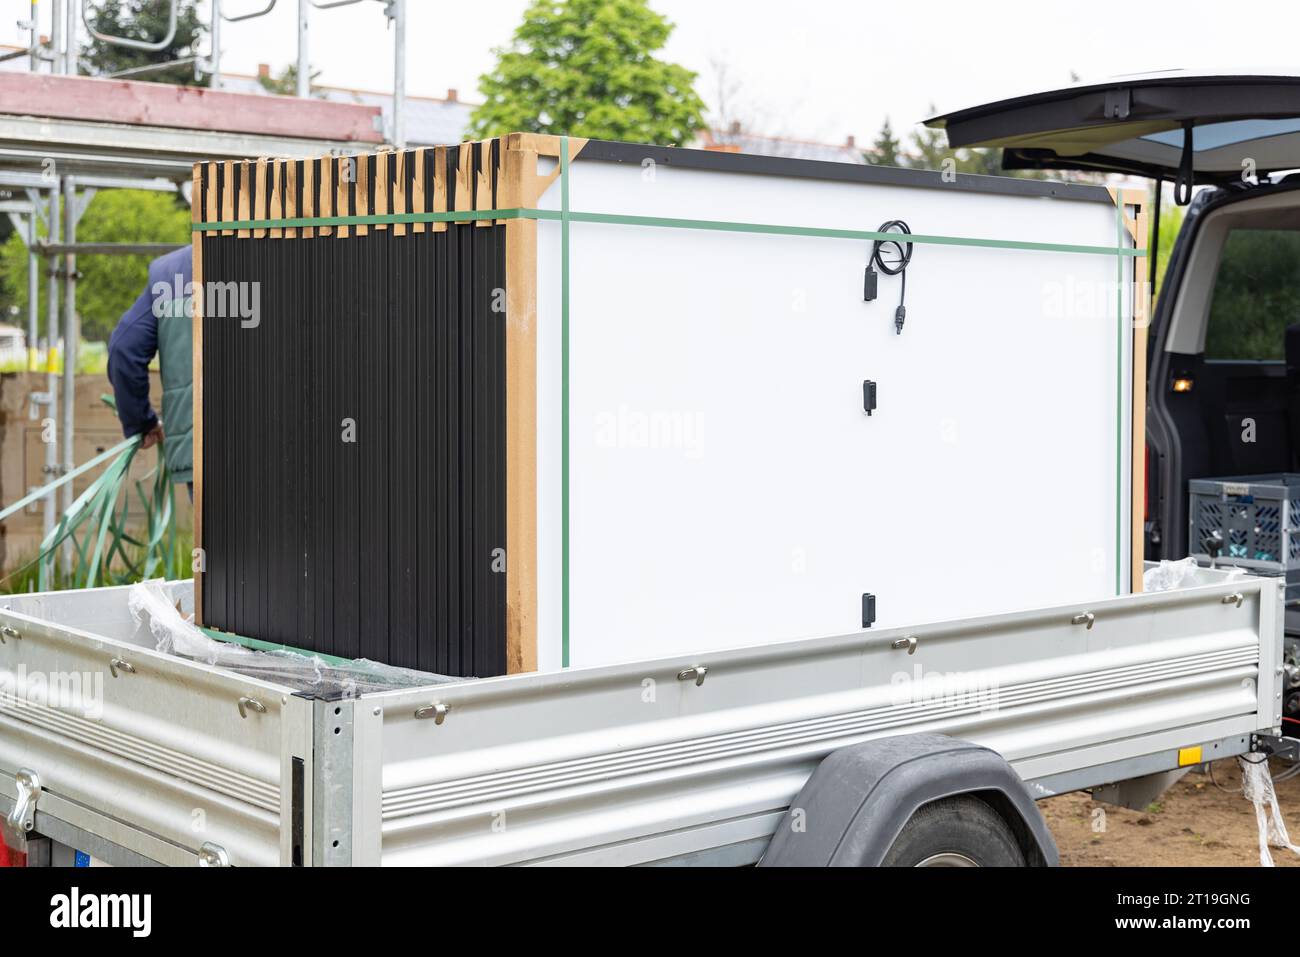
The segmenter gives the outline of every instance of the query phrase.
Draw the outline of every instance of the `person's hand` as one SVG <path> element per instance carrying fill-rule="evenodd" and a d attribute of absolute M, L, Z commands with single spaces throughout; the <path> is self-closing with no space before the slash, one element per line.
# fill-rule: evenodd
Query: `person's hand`
<path fill-rule="evenodd" d="M 163 442 L 164 436 L 162 425 L 160 423 L 144 435 L 140 445 L 141 450 L 146 449 Z"/>

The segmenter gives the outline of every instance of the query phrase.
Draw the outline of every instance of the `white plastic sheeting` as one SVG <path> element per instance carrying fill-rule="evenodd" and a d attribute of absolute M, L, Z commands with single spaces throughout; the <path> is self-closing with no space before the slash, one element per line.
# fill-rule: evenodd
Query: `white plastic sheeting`
<path fill-rule="evenodd" d="M 1288 849 L 1300 856 L 1300 847 L 1292 843 L 1282 817 L 1267 760 L 1239 758 L 1243 775 L 1243 793 L 1254 805 L 1259 833 L 1260 863 L 1264 868 L 1274 866 L 1269 846 Z"/>
<path fill-rule="evenodd" d="M 233 670 L 252 676 L 319 693 L 352 696 L 364 693 L 422 686 L 459 679 L 395 667 L 363 659 L 340 664 L 336 661 L 327 662 L 319 656 L 284 650 L 260 651 L 232 642 L 213 639 L 196 626 L 169 597 L 163 580 L 153 580 L 130 586 L 127 606 L 137 622 L 148 626 L 160 652 Z"/>

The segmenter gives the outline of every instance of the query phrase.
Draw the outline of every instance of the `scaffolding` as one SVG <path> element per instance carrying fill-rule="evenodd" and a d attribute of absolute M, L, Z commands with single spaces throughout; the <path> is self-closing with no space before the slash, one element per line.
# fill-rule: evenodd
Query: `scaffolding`
<path fill-rule="evenodd" d="M 35 373 L 40 327 L 38 286 L 41 261 L 47 265 L 46 388 L 31 392 L 29 400 L 38 418 L 55 424 L 56 441 L 45 442 L 43 476 L 46 484 L 74 469 L 75 401 L 79 322 L 76 308 L 78 255 L 161 254 L 177 247 L 173 244 L 78 242 L 77 227 L 96 190 L 120 188 L 176 192 L 189 203 L 192 166 L 198 161 L 243 159 L 257 156 L 285 158 L 354 153 L 362 141 L 404 146 L 405 0 L 377 0 L 394 30 L 394 92 L 391 122 L 386 130 L 378 108 L 312 101 L 313 116 L 340 119 L 308 130 L 282 113 L 294 136 L 275 133 L 275 111 L 266 109 L 267 96 L 221 92 L 221 24 L 252 19 L 272 12 L 276 0 L 253 12 L 227 17 L 219 0 L 209 0 L 209 53 L 123 72 L 117 79 L 130 84 L 130 76 L 187 62 L 219 92 L 205 100 L 202 109 L 190 104 L 186 117 L 231 110 L 262 114 L 264 121 L 257 133 L 239 129 L 232 119 L 169 125 L 158 123 L 146 109 L 138 120 L 94 112 L 95 96 L 67 96 L 67 108 L 23 111 L 27 106 L 0 105 L 0 190 L 12 196 L 0 204 L 28 249 L 27 367 Z M 78 23 L 100 41 L 149 51 L 166 49 L 174 38 L 179 0 L 171 0 L 167 31 L 154 41 L 96 33 L 82 0 L 51 0 L 51 39 L 45 45 L 39 32 L 39 0 L 32 0 L 31 19 L 18 24 L 30 34 L 29 46 L 3 59 L 28 58 L 29 72 L 0 75 L 2 79 L 66 77 L 62 82 L 103 83 L 104 80 L 79 79 Z M 308 32 L 310 8 L 326 10 L 365 0 L 298 0 L 298 97 L 309 96 Z M 55 490 L 43 497 L 43 533 L 48 537 L 60 510 Z M 63 484 L 63 510 L 73 504 L 73 484 Z M 21 93 L 0 99 L 7 104 L 31 104 Z M 59 98 L 59 88 L 44 89 L 46 101 Z M 63 342 L 62 375 L 57 373 L 59 342 Z M 64 550 L 61 565 L 71 567 L 71 552 Z M 356 134 L 367 122 L 374 137 Z M 112 91 L 96 88 L 100 100 Z M 45 238 L 40 240 L 38 223 L 45 227 Z"/>

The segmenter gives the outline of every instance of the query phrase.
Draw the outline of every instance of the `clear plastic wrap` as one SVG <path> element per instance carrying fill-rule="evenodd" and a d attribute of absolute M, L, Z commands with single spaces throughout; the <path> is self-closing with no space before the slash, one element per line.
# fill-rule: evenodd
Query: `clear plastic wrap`
<path fill-rule="evenodd" d="M 347 696 L 463 680 L 435 674 L 395 667 L 364 659 L 339 664 L 336 659 L 329 662 L 318 656 L 286 650 L 260 651 L 236 643 L 213 639 L 192 623 L 166 593 L 163 580 L 153 580 L 131 585 L 128 594 L 128 606 L 135 622 L 150 629 L 157 651 L 229 669 L 247 675 L 290 686 L 296 690 Z"/>
<path fill-rule="evenodd" d="M 1162 560 L 1159 565 L 1145 570 L 1143 577 L 1143 591 L 1148 592 L 1158 592 L 1174 590 L 1179 588 L 1184 579 L 1196 570 L 1197 564 L 1195 558 L 1189 557 L 1178 561 Z"/>
<path fill-rule="evenodd" d="M 1207 583 L 1200 574 L 1201 570 L 1195 558 L 1190 557 L 1179 560 L 1163 560 L 1156 566 L 1146 569 L 1143 576 L 1143 591 L 1148 592 L 1163 592 Z M 1234 568 L 1220 568 L 1219 572 L 1225 572 L 1227 576 L 1216 579 L 1218 583 L 1230 582 L 1247 574 L 1244 569 Z"/>
<path fill-rule="evenodd" d="M 1238 760 L 1242 769 L 1244 795 L 1254 804 L 1259 834 L 1261 867 L 1270 867 L 1274 866 L 1269 846 L 1288 849 L 1300 856 L 1300 847 L 1292 843 L 1281 814 L 1267 760 L 1242 757 Z"/>

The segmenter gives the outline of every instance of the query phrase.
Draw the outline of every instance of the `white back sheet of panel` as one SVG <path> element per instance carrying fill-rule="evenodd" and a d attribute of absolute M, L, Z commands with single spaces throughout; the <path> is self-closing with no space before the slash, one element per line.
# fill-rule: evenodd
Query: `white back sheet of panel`
<path fill-rule="evenodd" d="M 906 325 L 894 332 L 900 279 L 881 275 L 877 301 L 862 301 L 867 242 L 581 223 L 570 226 L 570 665 L 576 667 L 851 631 L 861 627 L 861 595 L 875 594 L 879 628 L 1109 596 L 1129 589 L 1131 259 L 1103 255 L 917 244 L 907 274 Z M 915 233 L 1115 247 L 1118 242 L 1116 207 L 1108 203 L 974 192 L 954 186 L 892 186 L 658 167 L 653 169 L 578 159 L 571 168 L 570 208 L 576 211 L 872 230 L 888 219 L 905 219 Z M 561 318 L 560 224 L 538 224 L 539 665 L 546 670 L 562 665 Z M 877 382 L 878 409 L 863 414 L 863 380 Z M 543 197 L 543 207 L 559 208 L 558 184 Z M 1122 287 L 1126 322 L 1121 336 L 1117 309 Z"/>

